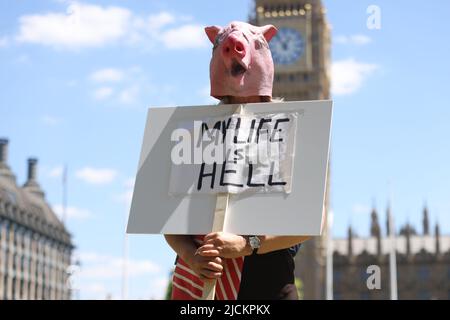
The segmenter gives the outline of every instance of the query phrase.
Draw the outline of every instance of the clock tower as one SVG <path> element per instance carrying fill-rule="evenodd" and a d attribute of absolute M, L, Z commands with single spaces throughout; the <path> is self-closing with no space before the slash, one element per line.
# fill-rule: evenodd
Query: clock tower
<path fill-rule="evenodd" d="M 325 16 L 325 9 L 322 5 L 320 0 L 255 0 L 255 11 L 251 19 L 253 24 L 258 25 L 272 24 L 278 28 L 278 34 L 269 42 L 275 64 L 274 97 L 281 97 L 288 101 L 311 100 L 329 99 L 330 84 L 328 74 L 330 59 L 330 29 Z"/>
<path fill-rule="evenodd" d="M 252 24 L 261 25 L 271 24 L 277 27 L 279 33 L 269 42 L 275 66 L 273 96 L 289 101 L 330 99 L 329 65 L 330 61 L 330 29 L 325 16 L 326 11 L 320 0 L 255 0 L 255 9 L 250 19 Z M 326 221 L 322 236 L 314 238 L 304 243 L 296 258 L 296 277 L 301 279 L 303 286 L 303 294 L 305 299 L 325 299 L 325 283 Z M 328 178 L 325 199 L 325 212 L 328 212 L 329 184 Z"/>

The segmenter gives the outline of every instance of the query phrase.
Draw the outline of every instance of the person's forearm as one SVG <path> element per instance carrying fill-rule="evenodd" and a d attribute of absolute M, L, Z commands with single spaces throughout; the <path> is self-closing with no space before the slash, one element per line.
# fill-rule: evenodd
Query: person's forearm
<path fill-rule="evenodd" d="M 188 235 L 164 235 L 167 242 L 170 246 L 177 254 L 180 257 L 190 265 L 191 263 L 191 259 L 194 255 L 197 249 L 197 247 L 193 241 L 192 236 Z"/>
<path fill-rule="evenodd" d="M 261 245 L 256 254 L 263 254 L 278 250 L 289 248 L 295 245 L 303 242 L 311 238 L 311 236 L 259 236 L 261 241 Z"/>

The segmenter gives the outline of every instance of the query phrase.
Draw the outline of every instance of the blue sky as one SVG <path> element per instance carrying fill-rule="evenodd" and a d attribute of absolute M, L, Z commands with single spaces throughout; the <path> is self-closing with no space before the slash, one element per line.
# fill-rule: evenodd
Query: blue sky
<path fill-rule="evenodd" d="M 39 180 L 51 205 L 59 212 L 61 205 L 61 167 L 68 164 L 69 207 L 67 225 L 73 235 L 82 266 L 76 281 L 80 298 L 121 297 L 124 229 L 148 106 L 194 105 L 214 103 L 208 96 L 208 67 L 211 49 L 202 28 L 207 25 L 224 25 L 233 20 L 247 20 L 252 1 L 120 1 L 0 1 L 0 136 L 10 138 L 9 163 L 21 184 L 25 182 L 27 156 L 39 157 Z M 369 227 L 369 212 L 373 204 L 380 211 L 383 229 L 387 201 L 391 193 L 392 207 L 397 227 L 409 220 L 420 229 L 421 211 L 425 201 L 429 207 L 432 224 L 439 220 L 444 234 L 450 231 L 449 169 L 450 151 L 448 146 L 450 110 L 447 95 L 450 90 L 450 42 L 446 40 L 450 31 L 446 15 L 450 8 L 448 1 L 433 1 L 433 5 L 412 1 L 325 1 L 333 34 L 332 69 L 334 110 L 332 143 L 331 203 L 335 216 L 334 235 L 345 236 L 347 225 L 351 222 L 359 235 L 367 235 Z M 161 298 L 174 257 L 161 236 L 129 236 L 128 298 Z M 381 10 L 381 29 L 367 29 L 367 6 L 376 4 Z"/>

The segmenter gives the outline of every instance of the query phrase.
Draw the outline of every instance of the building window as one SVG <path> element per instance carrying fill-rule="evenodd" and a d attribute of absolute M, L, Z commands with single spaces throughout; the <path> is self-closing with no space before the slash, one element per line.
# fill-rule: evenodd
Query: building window
<path fill-rule="evenodd" d="M 431 297 L 429 292 L 424 290 L 420 290 L 422 291 L 419 291 L 418 295 L 418 299 L 421 300 L 430 300 L 430 296 Z"/>
<path fill-rule="evenodd" d="M 16 269 L 16 254 L 14 253 L 12 257 L 13 270 L 15 271 Z"/>
<path fill-rule="evenodd" d="M 12 300 L 16 299 L 16 295 L 15 297 L 16 291 L 16 280 L 15 276 L 12 280 L 12 293 L 11 298 Z"/>
<path fill-rule="evenodd" d="M 3 285 L 4 285 L 3 290 L 3 298 L 5 299 L 9 298 L 7 296 L 7 282 L 8 278 L 6 274 L 5 274 L 3 278 L 3 282 L 4 280 Z"/>
<path fill-rule="evenodd" d="M 16 194 L 7 190 L 5 190 L 6 192 L 6 196 L 7 194 L 8 199 L 10 202 L 11 203 L 15 205 L 17 204 L 17 198 Z"/>
<path fill-rule="evenodd" d="M 360 280 L 364 282 L 367 280 L 368 276 L 367 271 L 366 269 L 362 269 L 361 271 L 360 269 Z"/>
<path fill-rule="evenodd" d="M 289 74 L 289 81 L 292 82 L 296 82 L 296 76 L 293 74 Z"/>
<path fill-rule="evenodd" d="M 334 270 L 333 277 L 333 282 L 338 283 L 342 280 L 342 271 L 338 270 L 336 270 L 335 272 Z"/>
<path fill-rule="evenodd" d="M 25 274 L 25 267 L 24 269 L 25 262 L 25 258 L 23 254 L 23 252 L 20 258 L 21 262 L 20 260 L 20 267 L 23 274 Z"/>
<path fill-rule="evenodd" d="M 24 293 L 25 289 L 24 286 L 24 282 L 21 278 L 19 285 L 19 299 L 23 299 L 24 297 Z"/>
<path fill-rule="evenodd" d="M 369 300 L 370 298 L 369 292 L 361 292 L 360 297 L 361 300 Z"/>
<path fill-rule="evenodd" d="M 5 257 L 3 266 L 4 268 L 4 272 L 7 274 L 9 271 L 9 251 L 6 246 L 3 251 L 3 253 L 4 257 Z"/>
<path fill-rule="evenodd" d="M 419 267 L 418 273 L 419 279 L 423 281 L 424 280 L 428 280 L 429 276 L 429 268 L 424 266 L 420 266 L 422 267 Z"/>
<path fill-rule="evenodd" d="M 32 293 L 32 283 L 31 281 L 27 281 L 26 286 L 27 286 L 28 298 L 30 300 L 35 299 L 35 297 L 31 295 Z"/>

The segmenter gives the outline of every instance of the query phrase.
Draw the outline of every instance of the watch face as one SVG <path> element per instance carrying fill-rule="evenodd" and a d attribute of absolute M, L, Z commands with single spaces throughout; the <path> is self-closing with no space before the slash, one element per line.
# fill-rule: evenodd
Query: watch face
<path fill-rule="evenodd" d="M 250 246 L 254 249 L 256 249 L 260 247 L 260 242 L 259 238 L 256 237 L 256 236 L 253 236 L 249 237 Z"/>
<path fill-rule="evenodd" d="M 275 37 L 271 40 L 270 44 L 270 48 L 272 53 L 273 59 L 275 64 L 282 65 L 287 65 L 295 63 L 302 55 L 304 51 L 304 42 L 303 38 L 300 33 L 296 30 L 292 28 L 285 28 L 280 28 L 278 32 Z"/>

